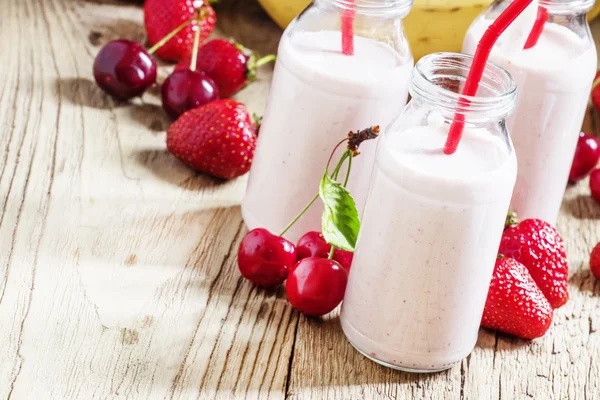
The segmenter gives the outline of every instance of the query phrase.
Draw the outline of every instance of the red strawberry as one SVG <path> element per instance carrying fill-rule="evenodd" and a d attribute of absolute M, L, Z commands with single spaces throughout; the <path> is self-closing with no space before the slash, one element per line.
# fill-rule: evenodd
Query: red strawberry
<path fill-rule="evenodd" d="M 593 104 L 596 109 L 596 110 L 600 111 L 600 85 L 599 87 L 600 79 L 600 71 L 598 71 L 594 79 L 592 86 L 591 95 L 591 99 Z"/>
<path fill-rule="evenodd" d="M 553 226 L 539 219 L 526 219 L 515 226 L 511 227 L 504 232 L 500 245 L 499 254 L 513 258 L 524 265 L 529 271 L 532 277 L 546 297 L 553 308 L 558 308 L 565 304 L 569 298 L 568 289 L 568 263 L 563 240 Z"/>
<path fill-rule="evenodd" d="M 270 61 L 274 60 L 275 56 L 266 56 L 258 60 L 255 54 L 241 45 L 222 39 L 215 39 L 208 42 L 199 49 L 196 67 L 197 70 L 205 72 L 218 86 L 221 97 L 230 97 L 240 90 L 256 78 L 256 68 Z M 179 63 L 176 69 L 189 68 L 190 60 Z"/>
<path fill-rule="evenodd" d="M 184 113 L 170 126 L 167 132 L 167 148 L 173 155 L 185 164 L 201 172 L 224 179 L 230 179 L 245 174 L 250 168 L 256 143 L 256 137 L 255 128 L 246 108 L 243 104 L 233 100 L 226 99 L 212 102 Z"/>
<path fill-rule="evenodd" d="M 594 276 L 598 279 L 600 279 L 600 243 L 598 243 L 594 248 L 591 253 L 590 258 L 590 268 Z"/>
<path fill-rule="evenodd" d="M 156 50 L 156 54 L 161 58 L 167 61 L 178 61 L 191 57 L 193 47 L 195 31 L 199 25 L 200 33 L 200 43 L 204 42 L 211 34 L 216 24 L 216 15 L 208 0 L 146 0 L 144 6 L 144 21 L 149 42 L 154 45 L 183 23 L 191 19 L 199 12 L 200 22 L 194 20 L 160 48 Z"/>
<path fill-rule="evenodd" d="M 487 328 L 502 331 L 526 339 L 533 339 L 543 336 L 551 325 L 553 314 L 553 310 L 543 293 L 537 285 L 524 265 L 511 258 L 501 258 L 496 261 L 493 277 L 490 286 L 483 314 L 481 325 Z"/>

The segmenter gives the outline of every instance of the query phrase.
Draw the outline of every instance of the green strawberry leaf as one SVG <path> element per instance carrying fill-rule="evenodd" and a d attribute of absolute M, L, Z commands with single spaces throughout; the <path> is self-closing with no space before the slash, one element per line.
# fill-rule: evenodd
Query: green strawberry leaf
<path fill-rule="evenodd" d="M 354 199 L 344 187 L 335 181 L 326 173 L 321 180 L 319 190 L 319 195 L 324 204 L 324 211 L 322 217 L 322 233 L 326 241 L 334 247 L 348 251 L 354 251 L 357 239 L 360 223 Z"/>

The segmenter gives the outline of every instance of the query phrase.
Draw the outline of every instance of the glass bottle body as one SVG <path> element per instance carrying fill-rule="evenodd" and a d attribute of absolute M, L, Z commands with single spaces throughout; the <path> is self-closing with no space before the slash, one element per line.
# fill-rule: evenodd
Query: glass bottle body
<path fill-rule="evenodd" d="M 413 61 L 402 27 L 402 19 L 410 9 L 412 0 L 394 0 L 382 1 L 366 0 L 356 1 L 353 11 L 355 15 L 353 27 L 354 55 L 342 55 L 340 20 L 348 10 L 348 1 L 318 0 L 308 7 L 286 30 L 281 40 L 271 90 L 261 128 L 257 147 L 242 208 L 245 223 L 249 228 L 264 227 L 278 234 L 318 191 L 318 185 L 331 151 L 348 132 L 374 125 L 387 125 L 406 103 L 409 77 Z M 359 210 L 363 207 L 374 157 L 375 145 L 367 143 L 355 161 L 349 189 L 355 196 Z M 320 231 L 322 205 L 318 202 L 285 234 L 286 238 L 295 241 L 307 231 Z"/>
<path fill-rule="evenodd" d="M 487 65 L 479 95 L 470 99 L 471 104 L 465 115 L 465 129 L 456 153 L 445 156 L 443 148 L 459 97 L 458 92 L 468 72 L 472 58 L 456 53 L 436 53 L 420 59 L 414 70 L 410 90 L 412 98 L 400 116 L 384 131 L 377 148 L 376 161 L 342 310 L 341 321 L 344 332 L 354 347 L 371 359 L 389 367 L 416 372 L 432 372 L 449 368 L 467 356 L 474 348 L 516 175 L 516 158 L 503 120 L 515 104 L 516 90 L 510 75 L 497 66 Z"/>
<path fill-rule="evenodd" d="M 490 60 L 507 69 L 516 81 L 519 93 L 516 109 L 507 122 L 516 150 L 519 167 L 518 177 L 511 205 L 521 219 L 538 218 L 554 224 L 558 216 L 581 127 L 584 118 L 592 83 L 596 74 L 597 60 L 596 50 L 586 18 L 586 13 L 594 4 L 594 0 L 540 0 L 539 5 L 547 9 L 549 17 L 535 46 L 528 49 L 515 51 L 500 37 L 491 54 Z M 497 0 L 475 20 L 467 32 L 463 47 L 463 53 L 473 54 L 479 39 L 487 27 L 509 2 Z"/>

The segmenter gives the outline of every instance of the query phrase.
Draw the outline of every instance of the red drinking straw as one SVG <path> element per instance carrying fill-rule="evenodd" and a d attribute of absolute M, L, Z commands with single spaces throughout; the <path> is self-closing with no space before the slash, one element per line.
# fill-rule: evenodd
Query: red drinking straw
<path fill-rule="evenodd" d="M 537 16 L 534 24 L 525 44 L 524 49 L 528 49 L 534 47 L 537 43 L 540 36 L 543 31 L 545 23 L 548 19 L 548 12 L 545 7 L 539 6 L 537 12 Z"/>
<path fill-rule="evenodd" d="M 354 4 L 354 0 L 350 0 L 350 5 L 351 9 L 343 11 L 341 21 L 342 45 L 342 54 L 351 56 L 354 55 L 354 39 L 353 41 L 354 33 L 354 20 L 355 12 L 353 8 Z"/>
<path fill-rule="evenodd" d="M 475 96 L 491 51 L 495 43 L 499 37 L 506 29 L 524 10 L 533 0 L 514 0 L 498 17 L 488 28 L 479 42 L 461 95 L 470 96 Z M 449 133 L 443 150 L 445 154 L 453 154 L 456 150 L 462 136 L 465 118 L 464 112 L 471 102 L 464 98 L 460 98 L 458 102 L 458 106 L 449 130 Z"/>

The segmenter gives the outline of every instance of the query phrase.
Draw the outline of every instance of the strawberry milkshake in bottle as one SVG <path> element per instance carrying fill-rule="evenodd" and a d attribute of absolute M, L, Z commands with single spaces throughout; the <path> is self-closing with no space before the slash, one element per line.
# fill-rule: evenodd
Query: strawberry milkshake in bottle
<path fill-rule="evenodd" d="M 517 173 L 516 157 L 504 121 L 514 107 L 516 96 L 516 85 L 506 71 L 490 62 L 486 65 L 476 98 L 457 94 L 464 81 L 473 60 L 471 56 L 454 53 L 434 53 L 422 58 L 413 70 L 410 88 L 411 100 L 402 113 L 380 137 L 367 201 L 341 313 L 342 328 L 350 343 L 368 358 L 389 367 L 416 372 L 432 372 L 450 368 L 468 355 L 475 345 L 505 220 Z M 464 111 L 464 132 L 456 151 L 449 156 L 442 151 L 457 107 L 459 97 L 470 100 L 469 108 Z"/>
<path fill-rule="evenodd" d="M 413 0 L 315 0 L 285 31 L 281 40 L 269 98 L 259 134 L 257 146 L 242 207 L 242 215 L 249 229 L 263 227 L 275 233 L 280 232 L 288 223 L 315 195 L 331 150 L 345 133 L 373 125 L 385 126 L 397 115 L 406 103 L 413 59 L 403 32 L 402 20 L 409 12 Z M 349 189 L 356 201 L 360 214 L 364 204 L 373 162 L 376 143 L 365 143 L 361 150 L 361 156 L 356 158 Z M 318 200 L 301 219 L 285 234 L 286 238 L 295 241 L 307 231 L 321 231 L 322 204 Z"/>
<path fill-rule="evenodd" d="M 514 40 L 502 36 L 496 44 L 489 59 L 510 72 L 517 84 L 519 94 L 515 111 L 506 122 L 513 140 L 518 160 L 518 176 L 511 206 L 521 219 L 530 218 L 539 218 L 553 224 L 556 222 L 566 185 L 597 65 L 596 50 L 585 15 L 593 5 L 595 0 L 539 0 L 538 18 L 524 41 L 525 45 L 515 51 Z M 463 46 L 463 52 L 473 54 L 480 38 L 489 25 L 511 1 L 495 1 L 469 28 Z"/>

